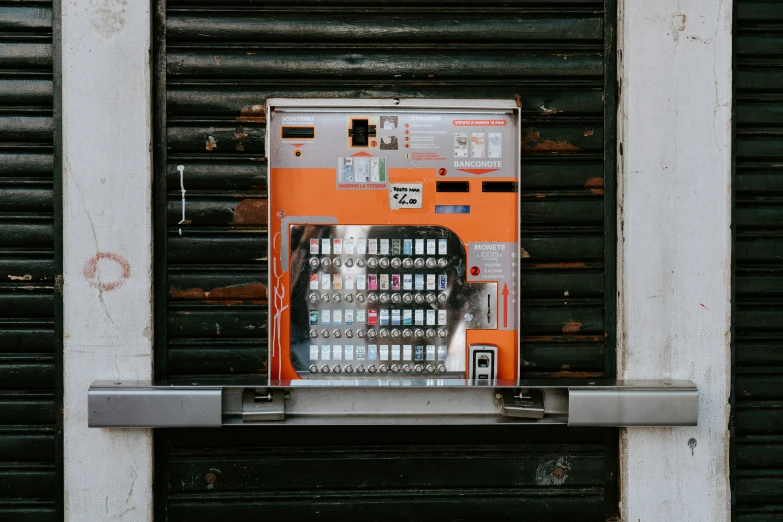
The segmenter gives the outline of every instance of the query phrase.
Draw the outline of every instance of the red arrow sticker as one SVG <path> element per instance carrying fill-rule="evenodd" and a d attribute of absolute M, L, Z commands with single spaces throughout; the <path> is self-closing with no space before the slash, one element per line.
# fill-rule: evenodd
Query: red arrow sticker
<path fill-rule="evenodd" d="M 503 315 L 503 326 L 504 328 L 508 326 L 508 298 L 509 292 L 506 284 L 504 282 L 504 286 L 502 291 L 503 299 L 503 308 L 504 306 Z"/>

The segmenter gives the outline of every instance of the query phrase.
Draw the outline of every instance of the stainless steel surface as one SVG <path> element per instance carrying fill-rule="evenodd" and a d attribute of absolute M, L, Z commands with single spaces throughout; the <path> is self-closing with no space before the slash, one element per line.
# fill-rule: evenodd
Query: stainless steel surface
<path fill-rule="evenodd" d="M 255 382 L 194 383 L 190 385 L 142 382 L 94 382 L 88 393 L 89 427 L 202 427 L 228 425 L 362 424 L 484 424 L 537 422 L 567 424 L 571 426 L 696 426 L 698 419 L 698 390 L 690 381 L 576 381 L 572 383 L 555 383 L 543 381 L 489 381 L 487 385 L 474 386 L 467 380 L 453 379 L 395 378 L 374 379 L 304 380 L 275 383 Z"/>
<path fill-rule="evenodd" d="M 545 414 L 544 398 L 541 390 L 537 389 L 519 390 L 513 390 L 505 389 L 496 392 L 495 398 L 499 401 L 501 409 L 501 415 L 509 417 L 539 419 L 543 418 Z"/>
<path fill-rule="evenodd" d="M 619 426 L 623 427 L 642 426 L 696 426 L 698 422 L 698 390 L 692 389 L 596 389 L 582 388 L 569 390 L 568 426 Z"/>
<path fill-rule="evenodd" d="M 270 98 L 267 102 L 267 106 L 282 112 L 294 112 L 298 109 L 310 111 L 317 108 L 338 109 L 349 109 L 354 107 L 363 108 L 378 108 L 386 111 L 390 108 L 403 109 L 407 108 L 428 109 L 436 109 L 439 113 L 446 109 L 453 109 L 457 111 L 482 109 L 495 110 L 518 110 L 518 105 L 512 100 L 484 99 L 437 99 L 405 98 L 362 99 L 340 98 Z"/>
<path fill-rule="evenodd" d="M 124 387 L 116 385 L 107 388 L 93 383 L 88 392 L 88 427 L 122 427 L 144 428 L 149 427 L 215 427 L 222 425 L 221 404 L 222 388 L 181 388 L 148 386 Z"/>

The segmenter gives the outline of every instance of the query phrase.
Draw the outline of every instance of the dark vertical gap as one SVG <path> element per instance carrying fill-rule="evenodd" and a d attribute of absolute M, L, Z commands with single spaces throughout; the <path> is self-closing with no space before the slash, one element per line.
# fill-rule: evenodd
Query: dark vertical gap
<path fill-rule="evenodd" d="M 731 127 L 731 188 L 731 217 L 730 221 L 731 245 L 730 301 L 730 369 L 731 373 L 730 388 L 730 405 L 728 427 L 730 437 L 729 444 L 730 511 L 732 521 L 737 520 L 735 479 L 736 481 L 736 441 L 734 419 L 736 403 L 735 388 L 736 377 L 735 350 L 735 334 L 734 319 L 736 315 L 736 259 L 735 255 L 736 233 L 736 226 L 734 222 L 735 211 L 736 187 L 736 91 L 737 50 L 736 39 L 738 25 L 737 8 L 737 1 L 734 0 L 732 11 L 732 90 Z"/>
<path fill-rule="evenodd" d="M 153 350 L 154 379 L 165 379 L 167 375 L 167 310 L 168 306 L 167 283 L 167 251 L 166 172 L 167 165 L 166 132 L 166 0 L 158 0 L 153 4 L 151 41 L 152 45 L 153 81 L 153 191 L 154 205 L 153 220 L 154 246 L 154 304 L 153 308 L 155 330 Z M 168 491 L 165 470 L 168 458 L 165 431 L 155 429 L 153 439 L 154 454 L 153 471 L 153 507 L 154 519 L 162 521 L 167 519 L 167 496 Z"/>
<path fill-rule="evenodd" d="M 55 392 L 55 481 L 56 489 L 54 501 L 57 520 L 64 520 L 64 476 L 63 411 L 63 300 L 62 295 L 63 253 L 62 162 L 62 118 L 61 95 L 62 91 L 61 78 L 61 0 L 52 0 L 53 83 L 53 101 L 54 135 L 53 145 L 54 167 L 53 177 L 54 243 L 55 285 L 54 295 L 55 319 L 54 354 Z"/>
<path fill-rule="evenodd" d="M 604 376 L 608 378 L 616 378 L 617 310 L 617 203 L 616 199 L 617 177 L 617 164 L 616 151 L 618 107 L 617 64 L 617 0 L 604 0 L 604 83 L 605 87 L 604 116 L 604 266 L 606 286 L 604 290 L 604 313 L 605 345 Z M 605 444 L 605 490 L 604 495 L 606 519 L 619 518 L 619 429 L 607 429 Z"/>

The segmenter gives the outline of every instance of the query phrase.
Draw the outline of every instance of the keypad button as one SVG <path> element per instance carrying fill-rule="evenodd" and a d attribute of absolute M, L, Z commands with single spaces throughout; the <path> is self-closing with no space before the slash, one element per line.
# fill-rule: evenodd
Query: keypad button
<path fill-rule="evenodd" d="M 399 338 L 401 333 L 400 329 L 396 328 L 395 328 L 391 330 L 391 337 L 394 338 Z"/>
<path fill-rule="evenodd" d="M 417 258 L 416 260 L 415 258 L 414 264 L 415 268 L 423 268 L 425 265 L 425 260 L 422 258 Z"/>
<path fill-rule="evenodd" d="M 388 365 L 384 364 L 381 364 L 379 368 L 380 373 L 384 374 L 388 373 L 389 369 Z M 371 373 L 374 373 L 374 371 L 370 370 Z M 375 367 L 370 367 L 373 368 Z"/>
<path fill-rule="evenodd" d="M 390 298 L 389 294 L 383 293 L 379 295 L 379 301 L 384 304 L 388 303 L 390 299 Z"/>
<path fill-rule="evenodd" d="M 426 337 L 429 338 L 433 338 L 436 336 L 436 332 L 435 329 L 431 328 L 428 328 L 426 331 Z"/>
<path fill-rule="evenodd" d="M 446 338 L 447 337 L 447 333 L 446 329 L 440 328 L 442 329 L 438 329 L 438 336 L 442 338 Z"/>
<path fill-rule="evenodd" d="M 354 260 L 351 258 L 347 258 L 345 261 L 345 266 L 350 268 L 354 266 Z"/>
<path fill-rule="evenodd" d="M 329 366 L 325 365 L 324 364 L 321 368 L 321 372 L 325 374 L 327 374 L 331 371 L 330 370 Z"/>
<path fill-rule="evenodd" d="M 388 338 L 389 336 L 389 330 L 387 329 L 380 329 L 379 333 L 381 338 Z"/>
<path fill-rule="evenodd" d="M 396 258 L 396 257 L 391 260 L 391 267 L 396 269 L 401 267 L 402 263 L 402 261 L 400 258 Z"/>
<path fill-rule="evenodd" d="M 442 293 L 438 295 L 438 302 L 442 304 L 445 304 L 447 301 L 447 295 Z"/>
<path fill-rule="evenodd" d="M 354 301 L 354 297 L 353 294 L 346 294 L 345 297 L 345 301 L 349 303 L 351 303 Z"/>
<path fill-rule="evenodd" d="M 353 330 L 351 329 L 347 329 L 345 332 L 345 336 L 348 338 L 352 338 L 354 334 Z"/>
<path fill-rule="evenodd" d="M 437 367 L 439 373 L 446 373 L 447 369 L 445 365 L 441 364 Z"/>
<path fill-rule="evenodd" d="M 342 337 L 342 331 L 339 329 L 334 329 L 333 332 L 334 337 L 338 338 Z"/>
<path fill-rule="evenodd" d="M 362 374 L 365 372 L 365 368 L 361 365 L 359 365 L 358 367 L 357 365 L 356 371 L 357 373 Z"/>
<path fill-rule="evenodd" d="M 365 295 L 363 294 L 357 294 L 356 298 L 357 302 L 362 303 L 364 303 L 366 299 Z"/>
<path fill-rule="evenodd" d="M 309 332 L 310 339 L 311 338 L 316 338 L 318 337 L 318 333 L 316 329 L 311 329 Z"/>
<path fill-rule="evenodd" d="M 377 331 L 373 329 L 369 329 L 371 330 L 368 330 L 367 335 L 369 338 L 374 339 L 377 337 Z"/>
<path fill-rule="evenodd" d="M 323 329 L 321 332 L 321 336 L 325 338 L 326 338 L 330 337 L 330 333 L 328 329 Z"/>
<path fill-rule="evenodd" d="M 338 303 L 342 301 L 342 297 L 341 294 L 337 293 L 335 293 L 334 295 L 333 293 L 332 300 L 336 303 Z"/>
<path fill-rule="evenodd" d="M 375 258 L 369 258 L 367 262 L 368 269 L 369 268 L 373 269 L 376 268 L 378 265 L 378 260 Z"/>
<path fill-rule="evenodd" d="M 330 266 L 331 262 L 329 258 L 322 258 L 320 262 L 321 266 L 321 267 L 326 268 Z"/>
<path fill-rule="evenodd" d="M 371 365 L 370 367 L 369 365 L 368 372 L 371 374 L 373 374 L 377 372 L 377 368 L 373 365 Z"/>
<path fill-rule="evenodd" d="M 365 336 L 365 331 L 362 329 L 358 329 L 356 333 L 357 337 L 360 338 L 364 338 Z"/>
<path fill-rule="evenodd" d="M 378 298 L 377 294 L 373 293 L 369 293 L 368 296 L 368 302 L 373 303 L 375 303 L 376 302 Z"/>
<path fill-rule="evenodd" d="M 393 364 L 390 369 L 392 372 L 396 374 L 400 372 L 400 368 L 401 369 L 399 364 Z"/>
<path fill-rule="evenodd" d="M 378 263 L 378 266 L 381 268 L 385 269 L 389 267 L 390 263 L 389 259 L 387 258 L 381 258 Z"/>
<path fill-rule="evenodd" d="M 422 373 L 424 368 L 423 367 L 421 364 L 416 364 L 414 367 L 415 374 L 416 373 Z"/>
<path fill-rule="evenodd" d="M 402 300 L 402 298 L 400 294 L 395 294 L 392 294 L 391 299 L 392 303 L 397 304 L 399 304 Z"/>
<path fill-rule="evenodd" d="M 445 268 L 448 264 L 448 260 L 445 258 L 440 258 L 438 261 L 438 266 L 441 268 Z"/>
<path fill-rule="evenodd" d="M 416 294 L 414 299 L 417 304 L 421 304 L 425 302 L 425 298 L 423 294 Z"/>
<path fill-rule="evenodd" d="M 334 267 L 341 267 L 343 263 L 341 259 L 341 258 L 337 257 L 339 258 L 335 258 L 332 263 Z"/>
<path fill-rule="evenodd" d="M 427 268 L 435 268 L 437 265 L 437 260 L 434 258 L 427 258 L 425 263 Z"/>
<path fill-rule="evenodd" d="M 352 374 L 353 372 L 354 371 L 352 366 L 351 365 L 347 365 L 344 370 L 348 374 Z"/>
<path fill-rule="evenodd" d="M 410 329 L 404 329 L 403 332 L 403 337 L 407 339 L 411 338 L 413 334 L 412 330 Z"/>
<path fill-rule="evenodd" d="M 342 372 L 342 369 L 340 365 L 335 365 L 332 371 L 336 374 L 338 374 Z"/>
<path fill-rule="evenodd" d="M 356 263 L 357 267 L 362 268 L 363 268 L 366 266 L 366 262 L 363 258 L 359 258 Z"/>
<path fill-rule="evenodd" d="M 313 364 L 314 365 L 310 365 L 309 368 L 310 373 L 314 373 L 313 374 L 318 372 L 318 370 L 317 366 Z"/>
<path fill-rule="evenodd" d="M 330 302 L 330 298 L 329 294 L 323 293 L 325 294 L 321 294 L 321 301 L 325 303 L 326 303 Z"/>
<path fill-rule="evenodd" d="M 413 295 L 409 293 L 405 293 L 402 298 L 404 303 L 409 304 L 413 302 Z"/>
<path fill-rule="evenodd" d="M 309 259 L 309 264 L 312 269 L 316 269 L 319 267 L 320 263 L 320 262 L 318 259 L 318 258 L 313 257 Z"/>
<path fill-rule="evenodd" d="M 435 369 L 434 365 L 430 364 L 427 364 L 425 368 L 426 372 L 431 374 L 435 372 L 436 369 Z"/>
<path fill-rule="evenodd" d="M 319 300 L 319 295 L 316 293 L 311 293 L 309 296 L 309 301 L 312 303 L 317 303 Z"/>
<path fill-rule="evenodd" d="M 413 260 L 410 258 L 404 258 L 402 264 L 404 268 L 411 268 L 413 265 Z"/>
<path fill-rule="evenodd" d="M 420 328 L 416 328 L 414 332 L 415 337 L 419 338 L 423 338 L 425 334 L 424 330 Z"/>
<path fill-rule="evenodd" d="M 406 364 L 405 364 L 402 369 L 404 373 L 408 374 L 412 372 L 412 369 L 410 365 Z"/>
<path fill-rule="evenodd" d="M 426 296 L 426 301 L 431 304 L 435 302 L 437 298 L 435 294 L 433 293 L 428 293 Z"/>

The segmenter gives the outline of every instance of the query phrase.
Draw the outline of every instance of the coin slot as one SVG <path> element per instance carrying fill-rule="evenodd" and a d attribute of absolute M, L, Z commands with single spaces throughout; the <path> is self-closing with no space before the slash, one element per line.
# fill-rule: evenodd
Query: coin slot
<path fill-rule="evenodd" d="M 516 182 L 508 181 L 482 181 L 482 192 L 507 193 L 512 193 L 517 192 L 517 186 Z"/>
<path fill-rule="evenodd" d="M 437 181 L 436 186 L 436 192 L 441 192 L 464 193 L 469 192 L 469 182 L 465 181 Z"/>

